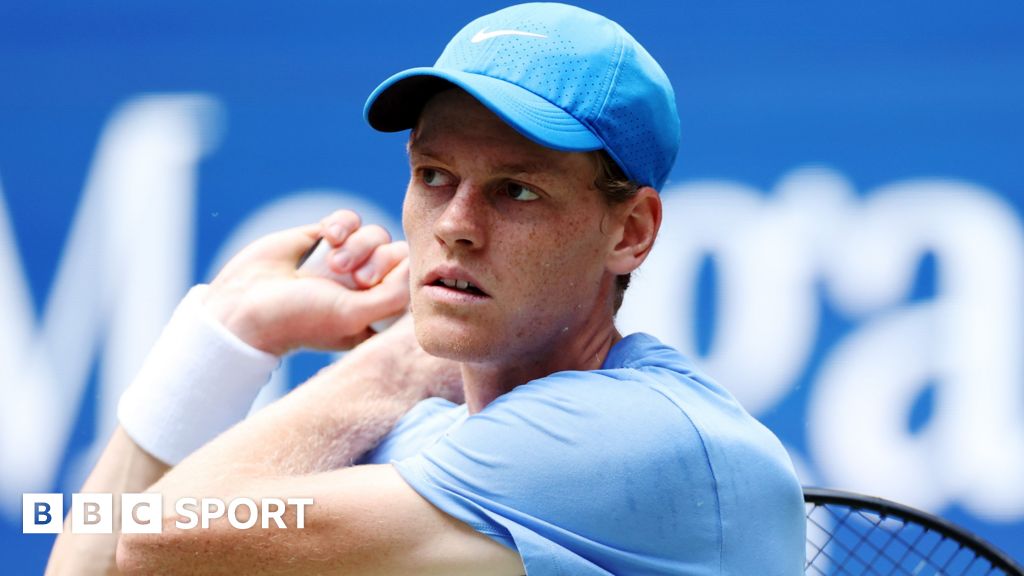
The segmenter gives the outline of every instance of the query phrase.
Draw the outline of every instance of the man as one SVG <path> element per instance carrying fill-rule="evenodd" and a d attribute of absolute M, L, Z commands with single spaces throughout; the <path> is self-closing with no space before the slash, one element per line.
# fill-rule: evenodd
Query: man
<path fill-rule="evenodd" d="M 129 574 L 243 574 L 801 574 L 804 548 L 803 503 L 791 465 L 779 442 L 686 359 L 643 333 L 622 338 L 613 320 L 629 275 L 649 254 L 662 219 L 659 195 L 678 147 L 678 122 L 671 86 L 655 60 L 619 26 L 597 15 L 561 4 L 533 4 L 508 8 L 472 22 L 454 37 L 434 67 L 409 70 L 387 80 L 370 96 L 365 113 L 372 126 L 389 131 L 411 128 L 408 146 L 411 174 L 402 215 L 409 248 L 343 210 L 320 223 L 263 238 L 235 257 L 209 286 L 197 287 L 186 297 L 118 409 L 122 424 L 82 491 L 159 492 L 165 498 L 162 534 L 125 534 L 117 544 L 117 566 Z M 222 519 L 195 531 L 175 527 L 173 502 L 185 497 L 222 499 L 312 496 L 302 529 L 235 529 Z M 360 341 L 348 355 L 278 402 L 237 425 L 280 355 L 296 347 L 347 348 Z M 54 574 L 94 553 L 96 567 L 112 562 L 115 540 L 64 534 L 55 549 L 50 568 Z M 328 263 L 344 283 L 296 274 L 295 264 L 320 236 L 334 248 Z M 409 305 L 412 315 L 374 337 L 368 325 Z M 290 508 L 283 520 L 295 527 L 298 511 Z"/>

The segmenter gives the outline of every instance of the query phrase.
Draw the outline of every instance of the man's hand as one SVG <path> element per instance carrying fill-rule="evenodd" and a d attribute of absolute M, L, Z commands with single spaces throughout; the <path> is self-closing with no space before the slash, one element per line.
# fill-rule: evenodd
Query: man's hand
<path fill-rule="evenodd" d="M 358 214 L 342 209 L 317 224 L 299 227 L 272 234 L 257 240 L 231 259 L 210 285 L 205 302 L 206 309 L 230 331 L 255 348 L 278 355 L 302 346 L 320 349 L 343 350 L 351 348 L 373 334 L 368 327 L 371 323 L 400 313 L 408 305 L 408 246 L 403 242 L 392 242 L 389 233 L 379 226 L 362 226 Z M 327 262 L 334 273 L 344 275 L 341 282 L 297 273 L 296 264 L 320 237 L 333 247 Z"/>

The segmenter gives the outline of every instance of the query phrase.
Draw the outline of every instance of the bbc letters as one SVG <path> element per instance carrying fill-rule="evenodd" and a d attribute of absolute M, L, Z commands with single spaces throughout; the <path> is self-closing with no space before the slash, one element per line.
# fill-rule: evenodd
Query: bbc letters
<path fill-rule="evenodd" d="M 313 505 L 313 498 L 266 498 L 256 499 L 240 497 L 227 501 L 217 498 L 200 498 L 184 497 L 174 503 L 174 525 L 178 530 L 209 529 L 213 520 L 225 518 L 232 528 L 243 530 L 259 526 L 264 529 L 304 528 L 306 507 Z M 70 532 L 75 533 L 111 534 L 114 530 L 114 496 L 109 493 L 72 493 L 70 515 Z M 164 520 L 162 495 L 156 493 L 125 493 L 120 496 L 120 533 L 162 533 Z M 62 533 L 64 528 L 63 494 L 28 493 L 23 495 L 23 533 Z M 294 515 L 288 515 L 289 508 L 293 509 Z"/>

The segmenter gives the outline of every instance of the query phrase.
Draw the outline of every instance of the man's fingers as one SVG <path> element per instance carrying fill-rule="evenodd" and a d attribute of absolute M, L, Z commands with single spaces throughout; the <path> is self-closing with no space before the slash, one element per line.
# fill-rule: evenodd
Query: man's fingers
<path fill-rule="evenodd" d="M 372 287 L 388 274 L 400 263 L 407 258 L 409 252 L 407 242 L 399 241 L 382 245 L 376 248 L 365 262 L 353 272 L 352 276 L 359 287 L 364 288 Z"/>
<path fill-rule="evenodd" d="M 355 211 L 344 210 L 338 210 L 321 220 L 320 225 L 322 230 L 321 235 L 333 247 L 337 247 L 343 243 L 354 232 L 360 228 L 361 224 L 361 218 Z"/>
<path fill-rule="evenodd" d="M 293 267 L 302 256 L 309 251 L 319 237 L 321 227 L 317 224 L 311 224 L 280 231 L 267 235 L 255 241 L 233 257 L 218 274 L 218 278 L 223 277 L 229 277 L 256 264 L 277 263 L 290 263 Z"/>
<path fill-rule="evenodd" d="M 389 233 L 381 226 L 361 226 L 359 216 L 350 211 L 338 211 L 320 222 L 272 233 L 257 240 L 233 257 L 212 282 L 205 303 L 226 326 L 246 341 L 264 350 L 279 354 L 300 346 L 329 348 L 361 342 L 372 334 L 371 324 L 398 314 L 405 309 L 409 300 L 407 246 L 404 242 L 391 243 Z M 319 241 L 321 249 L 298 270 L 298 263 Z M 346 260 L 347 270 L 337 270 L 331 260 Z M 353 278 L 357 270 L 362 283 Z"/>
<path fill-rule="evenodd" d="M 351 291 L 336 300 L 336 312 L 342 318 L 355 325 L 366 326 L 374 322 L 400 314 L 407 308 L 410 296 L 409 291 L 409 260 L 405 258 L 392 268 L 388 274 L 375 286 L 363 290 Z"/>
<path fill-rule="evenodd" d="M 376 225 L 368 225 L 360 228 L 349 235 L 341 246 L 335 249 L 329 256 L 328 262 L 332 270 L 339 273 L 349 272 L 358 268 L 364 264 L 376 248 L 390 242 L 391 238 L 389 233 L 383 227 Z"/>

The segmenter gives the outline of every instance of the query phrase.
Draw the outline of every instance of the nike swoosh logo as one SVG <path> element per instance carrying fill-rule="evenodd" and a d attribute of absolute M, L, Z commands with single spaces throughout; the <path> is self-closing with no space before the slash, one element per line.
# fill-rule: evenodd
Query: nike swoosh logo
<path fill-rule="evenodd" d="M 471 43 L 478 43 L 495 37 L 511 35 L 532 37 L 541 38 L 547 38 L 547 36 L 540 34 L 516 30 L 497 30 L 489 31 L 485 28 L 479 31 L 470 39 Z"/>

